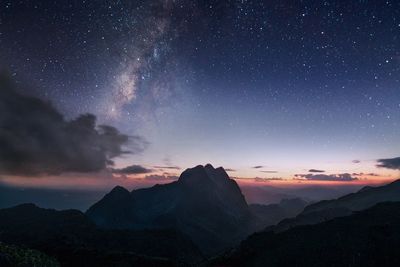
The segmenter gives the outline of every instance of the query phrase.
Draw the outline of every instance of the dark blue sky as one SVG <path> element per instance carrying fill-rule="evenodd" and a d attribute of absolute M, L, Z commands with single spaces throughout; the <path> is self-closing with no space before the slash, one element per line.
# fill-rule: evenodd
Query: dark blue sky
<path fill-rule="evenodd" d="M 119 166 L 138 164 L 149 166 L 157 164 L 177 165 L 183 168 L 207 162 L 235 169 L 234 176 L 290 178 L 311 168 L 321 168 L 331 173 L 376 172 L 375 159 L 398 156 L 400 148 L 400 1 L 170 1 L 25 1 L 0 1 L 0 67 L 8 70 L 23 87 L 26 93 L 49 100 L 69 118 L 88 112 L 95 114 L 100 122 L 116 126 L 124 133 L 143 136 L 150 143 L 143 153 L 117 160 Z M 255 164 L 277 172 L 268 173 L 252 168 Z"/>

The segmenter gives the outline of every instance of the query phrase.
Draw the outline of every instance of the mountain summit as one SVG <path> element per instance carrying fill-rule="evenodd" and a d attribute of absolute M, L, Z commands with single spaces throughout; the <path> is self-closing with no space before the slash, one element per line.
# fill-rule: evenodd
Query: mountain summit
<path fill-rule="evenodd" d="M 222 167 L 214 168 L 210 163 L 204 166 L 200 165 L 186 170 L 182 173 L 178 181 L 162 185 L 156 185 L 150 188 L 139 189 L 129 192 L 121 187 L 116 187 L 98 202 L 88 209 L 86 213 L 98 226 L 105 228 L 142 230 L 143 229 L 175 229 L 187 235 L 207 254 L 216 253 L 238 242 L 254 230 L 255 223 L 245 199 L 236 182 L 230 178 Z"/>

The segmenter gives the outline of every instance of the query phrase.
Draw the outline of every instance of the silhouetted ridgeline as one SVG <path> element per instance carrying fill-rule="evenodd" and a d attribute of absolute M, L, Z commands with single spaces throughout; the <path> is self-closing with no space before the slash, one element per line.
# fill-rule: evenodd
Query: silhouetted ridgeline
<path fill-rule="evenodd" d="M 106 230 L 98 229 L 82 212 L 75 210 L 58 211 L 39 208 L 32 204 L 25 204 L 12 208 L 0 210 L 0 240 L 3 242 L 36 249 L 56 258 L 64 266 L 139 266 L 143 264 L 154 264 L 158 266 L 174 266 L 183 262 L 190 263 L 201 262 L 204 258 L 197 248 L 188 238 L 173 230 L 145 230 L 141 231 L 123 230 Z"/>
<path fill-rule="evenodd" d="M 334 200 L 324 200 L 308 206 L 296 217 L 283 220 L 276 226 L 268 227 L 276 232 L 283 231 L 298 225 L 303 225 L 314 224 L 332 219 L 338 217 L 351 215 L 355 211 L 363 210 L 373 206 L 374 205 L 381 202 L 392 201 L 400 201 L 400 180 L 395 181 L 386 185 L 378 187 L 374 187 L 368 186 L 363 188 L 357 192 L 349 194 Z"/>
<path fill-rule="evenodd" d="M 255 204 L 248 205 L 237 184 L 228 176 L 223 168 L 215 168 L 209 165 L 187 169 L 176 182 L 130 191 L 118 186 L 91 207 L 85 214 L 76 210 L 59 211 L 40 208 L 31 203 L 0 210 L 0 259 L 1 267 L 23 260 L 32 266 L 32 262 L 41 262 L 38 266 L 97 266 L 102 267 L 117 266 L 292 266 L 400 266 L 400 202 L 384 203 L 388 201 L 400 201 L 400 181 L 376 188 L 368 187 L 335 200 L 323 201 L 305 207 L 307 203 L 300 199 L 283 200 L 278 204 L 265 205 Z"/>
<path fill-rule="evenodd" d="M 269 225 L 277 223 L 281 219 L 298 214 L 304 208 L 305 204 L 302 200 L 284 201 L 279 205 L 266 206 L 260 205 L 248 205 L 237 183 L 229 177 L 222 167 L 216 168 L 209 164 L 205 166 L 200 165 L 184 171 L 178 181 L 169 184 L 159 185 L 149 188 L 134 190 L 130 192 L 121 187 L 116 187 L 100 201 L 89 208 L 86 213 L 98 226 L 109 229 L 133 229 L 137 230 L 150 229 L 161 229 L 170 228 L 180 232 L 191 238 L 196 245 L 207 255 L 213 255 L 237 244 L 248 235 Z"/>
<path fill-rule="evenodd" d="M 301 267 L 324 266 L 375 266 L 400 266 L 400 202 L 388 202 L 379 204 L 366 210 L 357 212 L 352 215 L 313 225 L 295 227 L 289 230 L 277 233 L 271 231 L 254 234 L 240 244 L 239 248 L 212 262 L 209 266 L 277 266 L 282 267 L 297 266 Z"/>

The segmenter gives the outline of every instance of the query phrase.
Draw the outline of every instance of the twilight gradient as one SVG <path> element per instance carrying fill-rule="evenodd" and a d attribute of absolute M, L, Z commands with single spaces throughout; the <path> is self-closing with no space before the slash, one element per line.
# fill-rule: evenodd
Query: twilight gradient
<path fill-rule="evenodd" d="M 209 162 L 232 169 L 228 174 L 238 178 L 264 178 L 264 183 L 318 183 L 318 180 L 295 179 L 297 174 L 307 174 L 309 169 L 319 169 L 329 176 L 347 173 L 358 179 L 349 183 L 375 183 L 397 178 L 397 171 L 376 167 L 376 159 L 400 156 L 400 3 L 396 1 L 185 1 L 61 1 L 0 1 L 0 68 L 9 71 L 15 80 L 25 88 L 23 93 L 49 100 L 69 119 L 88 112 L 95 114 L 100 122 L 112 125 L 128 135 L 142 136 L 149 143 L 141 154 L 127 155 L 116 159 L 116 169 L 136 164 L 152 170 L 153 175 L 175 176 L 185 168 Z M 53 184 L 57 187 L 79 184 L 90 188 L 92 181 L 87 178 L 72 180 L 68 178 L 44 177 L 32 184 L 43 186 Z M 144 179 L 145 174 L 122 176 L 102 173 L 94 183 L 106 186 L 137 178 Z M 4 181 L 13 185 L 29 184 L 26 178 L 3 177 Z"/>

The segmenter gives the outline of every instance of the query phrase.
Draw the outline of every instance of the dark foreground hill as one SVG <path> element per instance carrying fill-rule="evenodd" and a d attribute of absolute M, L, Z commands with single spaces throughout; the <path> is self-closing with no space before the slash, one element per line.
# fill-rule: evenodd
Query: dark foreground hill
<path fill-rule="evenodd" d="M 242 242 L 239 248 L 215 261 L 210 266 L 277 266 L 281 267 L 292 266 L 304 267 L 321 266 L 339 266 L 343 267 L 350 266 L 354 267 L 383 266 L 389 267 L 400 266 L 400 202 L 389 202 L 379 204 L 366 210 L 356 212 L 352 215 L 313 225 L 295 227 L 284 232 L 276 233 L 272 231 L 258 233 L 251 236 L 246 240 Z"/>
<path fill-rule="evenodd" d="M 39 250 L 57 259 L 62 266 L 163 266 L 171 266 L 201 262 L 203 259 L 202 255 L 193 243 L 183 235 L 173 230 L 145 230 L 141 231 L 125 230 L 112 230 L 98 229 L 82 212 L 75 210 L 59 211 L 39 208 L 32 204 L 25 204 L 12 208 L 0 210 L 0 241 L 6 243 Z"/>
<path fill-rule="evenodd" d="M 57 260 L 46 255 L 38 251 L 30 249 L 22 248 L 12 245 L 7 245 L 0 242 L 0 267 L 29 267 L 33 266 L 48 267 L 61 267 Z"/>

